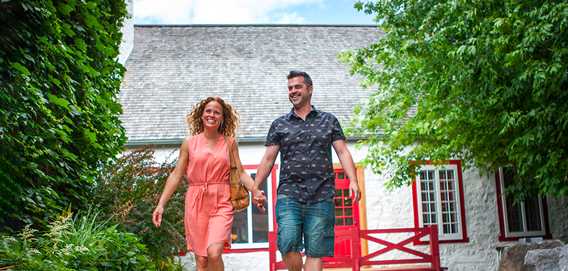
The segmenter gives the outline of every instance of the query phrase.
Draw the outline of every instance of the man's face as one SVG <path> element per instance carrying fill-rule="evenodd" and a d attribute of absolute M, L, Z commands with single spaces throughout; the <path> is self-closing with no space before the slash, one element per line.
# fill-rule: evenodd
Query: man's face
<path fill-rule="evenodd" d="M 304 77 L 300 76 L 288 79 L 288 93 L 289 99 L 295 108 L 299 108 L 309 103 L 311 99 L 313 86 L 309 86 L 304 83 Z"/>

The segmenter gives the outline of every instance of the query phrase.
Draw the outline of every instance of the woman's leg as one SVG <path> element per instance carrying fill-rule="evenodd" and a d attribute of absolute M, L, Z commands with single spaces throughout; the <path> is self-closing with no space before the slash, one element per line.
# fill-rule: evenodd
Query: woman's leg
<path fill-rule="evenodd" d="M 208 271 L 208 258 L 203 256 L 195 255 L 196 261 L 197 271 Z"/>
<path fill-rule="evenodd" d="M 218 243 L 212 244 L 210 245 L 207 250 L 208 256 L 209 270 L 207 271 L 222 271 L 224 270 L 224 266 L 222 258 L 222 254 L 224 247 L 224 243 L 220 242 L 222 243 Z"/>

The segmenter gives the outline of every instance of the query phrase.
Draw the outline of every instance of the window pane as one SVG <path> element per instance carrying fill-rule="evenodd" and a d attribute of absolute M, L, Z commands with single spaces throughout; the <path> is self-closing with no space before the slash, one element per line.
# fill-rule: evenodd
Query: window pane
<path fill-rule="evenodd" d="M 340 198 L 335 198 L 335 206 L 337 207 L 341 207 L 342 205 L 342 199 Z"/>
<path fill-rule="evenodd" d="M 457 180 L 455 179 L 455 175 L 453 170 L 448 170 L 444 169 L 439 171 L 439 175 L 440 179 L 439 181 L 441 189 L 440 192 L 441 205 L 442 207 L 441 214 L 442 212 L 443 233 L 450 234 L 457 233 L 459 223 L 456 218 L 456 214 L 452 212 L 457 204 L 455 196 L 455 189 Z M 446 189 L 442 189 L 443 186 Z"/>
<path fill-rule="evenodd" d="M 263 213 L 255 207 L 248 207 L 252 209 L 252 216 L 253 242 L 268 242 L 268 223 L 269 221 L 268 212 Z M 264 181 L 261 187 L 262 191 L 268 191 L 268 182 Z M 254 179 L 255 175 L 254 173 L 250 175 Z"/>
<path fill-rule="evenodd" d="M 504 185 L 506 187 L 513 183 L 513 181 L 514 171 L 512 167 L 507 167 L 502 169 L 503 173 Z"/>
<path fill-rule="evenodd" d="M 523 232 L 522 217 L 522 213 L 521 215 L 522 210 L 520 204 L 514 204 L 514 201 L 510 199 L 506 199 L 507 215 L 507 221 L 508 227 L 510 232 Z"/>
<path fill-rule="evenodd" d="M 525 201 L 525 212 L 526 217 L 527 231 L 541 231 L 542 229 L 541 221 L 540 216 L 540 208 L 538 200 L 538 197 L 534 197 L 532 198 L 527 198 Z"/>
<path fill-rule="evenodd" d="M 248 215 L 246 210 L 238 213 L 235 213 L 232 228 L 232 233 L 233 243 L 248 243 L 249 241 L 247 222 L 247 217 Z"/>
<path fill-rule="evenodd" d="M 507 188 L 514 183 L 515 171 L 513 167 L 502 168 L 503 183 L 502 181 L 504 198 L 507 213 L 506 213 L 508 233 L 516 233 L 518 237 L 521 234 L 528 234 L 528 232 L 533 232 L 529 235 L 534 235 L 534 232 L 540 232 L 540 234 L 544 234 L 544 226 L 541 219 L 541 205 L 539 204 L 540 198 L 538 197 L 530 197 L 525 199 L 525 201 L 515 204 L 511 196 L 506 194 Z"/>

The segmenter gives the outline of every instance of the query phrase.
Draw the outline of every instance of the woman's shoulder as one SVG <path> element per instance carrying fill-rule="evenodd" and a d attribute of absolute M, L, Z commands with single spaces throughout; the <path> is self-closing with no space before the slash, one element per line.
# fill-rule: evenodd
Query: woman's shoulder
<path fill-rule="evenodd" d="M 186 145 L 186 146 L 196 141 L 198 136 L 199 135 L 189 135 L 185 137 L 182 143 L 182 145 Z"/>

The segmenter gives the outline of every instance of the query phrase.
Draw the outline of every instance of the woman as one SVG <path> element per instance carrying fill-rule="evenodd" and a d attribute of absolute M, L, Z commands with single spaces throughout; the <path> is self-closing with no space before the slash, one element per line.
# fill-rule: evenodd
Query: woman
<path fill-rule="evenodd" d="M 234 138 L 238 122 L 238 115 L 231 106 L 218 97 L 209 97 L 197 103 L 187 118 L 191 135 L 185 139 L 180 148 L 177 165 L 168 178 L 163 192 L 153 213 L 153 222 L 156 227 L 160 226 L 164 208 L 171 196 L 175 191 L 183 175 L 187 176 L 189 185 L 185 200 L 185 216 L 184 221 L 187 247 L 188 251 L 193 251 L 196 257 L 198 271 L 211 271 L 224 270 L 223 262 L 221 256 L 225 245 L 229 245 L 233 215 L 233 210 L 230 200 L 229 169 L 230 167 L 229 148 L 232 148 L 238 158 L 237 146 Z M 240 180 L 249 191 L 253 191 L 254 181 L 241 167 Z M 265 198 L 257 199 L 253 200 L 261 209 Z M 236 163 L 241 166 L 240 159 Z"/>

